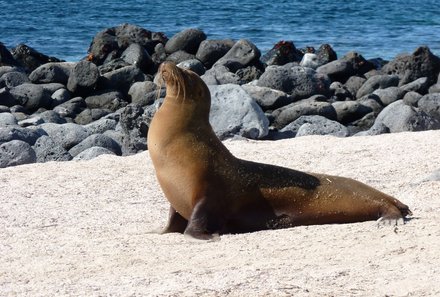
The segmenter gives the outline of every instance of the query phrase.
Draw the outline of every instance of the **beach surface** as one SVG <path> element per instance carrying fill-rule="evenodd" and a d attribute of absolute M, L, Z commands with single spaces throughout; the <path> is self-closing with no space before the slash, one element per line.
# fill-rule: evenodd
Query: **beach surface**
<path fill-rule="evenodd" d="M 361 137 L 339 138 L 328 136 L 310 136 L 274 141 L 229 140 L 223 143 L 239 158 L 285 166 L 304 171 L 344 176 L 356 179 L 394 196 L 410 207 L 414 215 L 405 225 L 379 227 L 374 221 L 353 224 L 310 226 L 233 235 L 223 235 L 217 242 L 191 242 L 179 234 L 158 235 L 150 232 L 165 226 L 169 206 L 157 182 L 152 163 L 147 152 L 127 157 L 104 155 L 90 161 L 53 162 L 0 169 L 0 296 L 440 296 L 440 181 L 431 175 L 440 169 L 440 130 Z"/>

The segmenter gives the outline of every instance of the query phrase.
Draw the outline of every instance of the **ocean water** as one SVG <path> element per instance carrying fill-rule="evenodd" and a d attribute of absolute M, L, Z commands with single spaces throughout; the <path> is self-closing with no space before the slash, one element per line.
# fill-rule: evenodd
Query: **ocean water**
<path fill-rule="evenodd" d="M 260 0 L 247 1 L 215 0 L 167 0 L 163 1 L 157 0 L 142 1 L 138 0 L 112 0 L 102 1 L 70 0 L 66 1 L 0 0 L 0 41 L 10 49 L 20 43 L 24 43 L 45 54 L 69 61 L 77 61 L 86 56 L 87 50 L 94 35 L 103 29 L 126 23 L 134 24 L 150 30 L 163 32 L 169 37 L 186 28 L 200 28 L 207 34 L 209 39 L 244 38 L 251 40 L 264 54 L 279 40 L 292 40 L 297 47 L 313 46 L 317 47 L 324 43 L 329 43 L 340 57 L 350 51 L 357 51 L 367 58 L 381 57 L 389 60 L 401 53 L 410 53 L 420 45 L 427 45 L 435 54 L 440 55 L 440 6 L 438 0 L 422 0 L 418 1 L 398 0 L 383 1 L 379 0 L 326 0 L 314 1 L 280 0 L 272 2 Z"/>

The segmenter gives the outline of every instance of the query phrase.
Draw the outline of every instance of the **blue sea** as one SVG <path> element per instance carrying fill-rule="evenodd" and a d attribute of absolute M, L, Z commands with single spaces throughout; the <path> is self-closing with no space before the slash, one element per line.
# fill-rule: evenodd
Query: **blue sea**
<path fill-rule="evenodd" d="M 95 34 L 104 29 L 126 23 L 134 24 L 150 30 L 163 32 L 169 37 L 186 28 L 200 28 L 207 34 L 209 39 L 250 39 L 264 54 L 279 40 L 291 40 L 299 48 L 307 46 L 319 47 L 322 43 L 329 43 L 340 57 L 353 50 L 368 58 L 382 57 L 389 60 L 401 53 L 412 53 L 419 45 L 427 45 L 435 54 L 440 55 L 440 6 L 438 0 L 422 0 L 418 1 L 398 0 L 353 0 L 289 1 L 285 0 L 271 1 L 264 0 L 242 1 L 220 0 L 191 1 L 177 0 L 160 1 L 120 0 L 99 1 L 77 0 L 58 1 L 40 0 L 0 0 L 0 41 L 10 49 L 20 43 L 24 43 L 45 54 L 69 61 L 77 61 L 87 55 L 87 50 Z"/>

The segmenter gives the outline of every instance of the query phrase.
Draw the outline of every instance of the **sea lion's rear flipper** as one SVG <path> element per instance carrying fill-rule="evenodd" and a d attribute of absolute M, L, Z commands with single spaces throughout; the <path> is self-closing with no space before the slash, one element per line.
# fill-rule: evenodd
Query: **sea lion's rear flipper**
<path fill-rule="evenodd" d="M 406 216 L 411 215 L 412 215 L 412 213 L 406 205 L 402 204 L 394 205 L 390 205 L 390 204 L 383 207 L 382 207 L 381 211 L 381 215 L 379 219 L 377 221 L 379 225 L 395 225 L 404 224 Z"/>

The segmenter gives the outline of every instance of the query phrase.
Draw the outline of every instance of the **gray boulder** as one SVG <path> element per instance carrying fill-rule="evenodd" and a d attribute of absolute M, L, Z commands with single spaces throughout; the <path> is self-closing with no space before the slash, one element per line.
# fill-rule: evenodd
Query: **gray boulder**
<path fill-rule="evenodd" d="M 293 99 L 285 93 L 281 91 L 265 87 L 261 87 L 252 85 L 243 85 L 242 87 L 251 97 L 251 98 L 255 100 L 264 111 L 269 110 L 273 110 L 286 105 L 292 103 Z"/>
<path fill-rule="evenodd" d="M 353 97 L 350 91 L 341 83 L 336 81 L 331 84 L 329 88 L 332 95 L 330 100 L 339 101 L 351 100 L 354 98 Z"/>
<path fill-rule="evenodd" d="M 128 92 L 128 94 L 131 98 L 131 102 L 143 106 L 147 105 L 152 104 L 160 92 L 158 94 L 158 88 L 160 87 L 153 82 L 149 81 L 144 81 L 146 82 L 135 82 L 130 88 Z"/>
<path fill-rule="evenodd" d="M 101 118 L 101 119 L 95 121 L 84 126 L 90 135 L 95 134 L 101 134 L 108 130 L 112 130 L 116 129 L 117 121 L 112 119 Z"/>
<path fill-rule="evenodd" d="M 74 63 L 66 62 L 52 62 L 41 65 L 37 68 L 29 75 L 29 79 L 34 83 L 60 83 L 66 85 L 68 81 L 71 72 L 74 66 Z"/>
<path fill-rule="evenodd" d="M 354 75 L 361 75 L 374 68 L 374 66 L 363 58 L 363 56 L 355 52 L 350 52 L 340 59 L 332 61 L 317 68 L 317 72 L 327 75 L 332 81 L 338 81 L 342 83 L 346 82 L 348 78 Z"/>
<path fill-rule="evenodd" d="M 48 137 L 49 136 L 53 139 L 55 143 L 67 150 L 69 150 L 73 147 L 81 142 L 89 136 L 87 129 L 80 125 L 73 123 L 58 124 L 50 123 L 45 123 L 39 126 L 47 133 Z"/>
<path fill-rule="evenodd" d="M 435 84 L 431 86 L 430 86 L 428 91 L 430 94 L 435 93 L 440 93 L 440 83 L 436 83 L 438 84 Z"/>
<path fill-rule="evenodd" d="M 423 111 L 432 117 L 436 118 L 436 119 L 440 120 L 440 93 L 431 93 L 433 94 L 428 94 L 422 97 L 418 102 L 418 107 Z"/>
<path fill-rule="evenodd" d="M 53 110 L 54 111 L 60 115 L 61 117 L 65 118 L 70 117 L 68 118 L 73 118 L 78 114 L 85 108 L 87 107 L 86 103 L 82 97 L 75 97 L 55 107 Z"/>
<path fill-rule="evenodd" d="M 0 127 L 5 126 L 13 126 L 17 125 L 17 121 L 16 117 L 12 114 L 8 112 L 4 112 L 0 113 Z"/>
<path fill-rule="evenodd" d="M 355 100 L 363 105 L 368 107 L 372 109 L 374 113 L 378 114 L 379 112 L 383 110 L 384 107 L 378 96 L 374 94 L 369 94 L 357 100 Z"/>
<path fill-rule="evenodd" d="M 349 136 L 349 132 L 347 128 L 341 124 L 335 121 L 333 121 L 321 116 L 308 116 L 303 124 L 299 128 L 296 134 L 296 137 L 311 135 L 330 135 L 340 137 L 345 137 Z M 298 119 L 299 121 L 302 117 Z"/>
<path fill-rule="evenodd" d="M 115 111 L 123 107 L 127 104 L 124 99 L 124 95 L 118 91 L 109 91 L 106 90 L 97 92 L 92 95 L 85 98 L 85 103 L 89 109 L 107 109 L 113 111 Z"/>
<path fill-rule="evenodd" d="M 12 88 L 9 91 L 13 98 L 21 105 L 30 111 L 35 111 L 41 107 L 45 108 L 49 108 L 51 100 L 50 93 L 48 92 L 40 85 L 28 83 L 25 83 Z"/>
<path fill-rule="evenodd" d="M 99 76 L 99 72 L 97 66 L 93 63 L 89 61 L 84 60 L 77 63 L 73 68 L 68 79 L 67 85 L 67 89 L 74 94 L 81 96 L 86 95 L 95 89 L 98 81 Z"/>
<path fill-rule="evenodd" d="M 386 106 L 398 100 L 402 99 L 406 92 L 402 89 L 398 87 L 389 87 L 387 88 L 374 90 L 373 94 L 378 96 L 380 103 L 384 106 Z"/>
<path fill-rule="evenodd" d="M 0 89 L 0 105 L 4 106 L 11 107 L 20 103 L 10 94 L 9 90 L 10 89 L 5 87 L 5 88 Z"/>
<path fill-rule="evenodd" d="M 182 50 L 180 50 L 178 51 L 173 53 L 169 55 L 166 59 L 166 61 L 168 61 L 178 64 L 185 61 L 195 59 L 195 55 L 191 54 L 188 53 Z"/>
<path fill-rule="evenodd" d="M 206 71 L 205 67 L 204 67 L 203 63 L 196 59 L 190 59 L 192 60 L 187 60 L 180 63 L 177 66 L 184 69 L 190 70 L 196 73 L 200 76 L 204 74 Z"/>
<path fill-rule="evenodd" d="M 327 118 L 333 120 L 337 120 L 337 115 L 334 107 L 330 103 L 311 100 L 307 99 L 292 103 L 273 112 L 273 116 L 275 117 L 274 125 L 277 129 L 281 129 L 301 116 L 306 115 L 319 115 Z"/>
<path fill-rule="evenodd" d="M 62 117 L 56 112 L 52 110 L 47 110 L 49 111 L 45 111 L 38 114 L 38 117 L 42 119 L 44 123 L 52 123 L 61 124 L 66 123 L 66 119 Z"/>
<path fill-rule="evenodd" d="M 165 48 L 166 53 L 171 54 L 180 50 L 182 50 L 188 53 L 195 55 L 198 49 L 201 42 L 206 39 L 206 34 L 202 31 L 198 29 L 194 29 L 186 29 L 176 34 L 166 43 Z"/>
<path fill-rule="evenodd" d="M 105 109 L 93 108 L 95 109 L 85 109 L 74 118 L 74 122 L 81 125 L 85 125 L 97 120 L 107 115 L 112 111 Z"/>
<path fill-rule="evenodd" d="M 420 131 L 425 130 L 436 129 L 440 128 L 440 122 L 434 118 L 426 114 L 425 112 L 416 110 L 414 107 L 406 105 L 402 100 L 398 100 L 384 108 L 381 113 L 379 113 L 373 126 L 374 129 L 378 125 L 382 125 L 388 128 L 391 133 L 399 132 L 412 131 Z"/>
<path fill-rule="evenodd" d="M 18 140 L 23 141 L 32 145 L 35 143 L 38 138 L 47 134 L 44 130 L 40 128 L 25 128 L 17 126 L 7 126 L 5 127 L 0 127 L 0 144 L 12 141 L 13 140 Z"/>
<path fill-rule="evenodd" d="M 69 153 L 74 157 L 85 150 L 94 147 L 102 147 L 107 149 L 113 152 L 118 155 L 122 154 L 120 145 L 114 140 L 110 137 L 106 135 L 100 134 L 94 134 L 89 136 L 69 150 Z"/>
<path fill-rule="evenodd" d="M 352 97 L 352 98 L 356 98 L 356 95 L 358 91 L 366 81 L 367 79 L 362 77 L 356 76 L 352 76 L 345 82 L 344 87 L 351 93 Z"/>
<path fill-rule="evenodd" d="M 355 134 L 361 131 L 365 131 L 370 129 L 374 124 L 377 114 L 374 112 L 372 112 L 367 114 L 363 117 L 348 124 L 347 127 L 349 130 L 351 135 Z"/>
<path fill-rule="evenodd" d="M 118 112 L 120 112 L 120 119 L 115 131 L 106 131 L 105 134 L 111 137 L 120 144 L 123 155 L 130 155 L 147 149 L 147 141 L 148 126 L 147 124 L 149 120 L 142 106 L 131 103 Z M 151 105 L 146 107 L 153 107 Z"/>
<path fill-rule="evenodd" d="M 243 88 L 237 85 L 228 84 L 219 86 L 209 86 L 212 100 L 211 104 L 210 121 L 217 136 L 222 139 L 236 135 L 254 139 L 259 139 L 265 137 L 268 133 L 269 122 L 262 110 L 258 105 L 246 92 Z"/>
<path fill-rule="evenodd" d="M 390 129 L 382 123 L 378 123 L 374 125 L 368 130 L 359 132 L 353 135 L 354 136 L 371 136 L 383 134 L 390 133 Z"/>
<path fill-rule="evenodd" d="M 0 88 L 6 87 L 11 88 L 20 85 L 24 83 L 29 83 L 30 81 L 26 74 L 24 72 L 16 71 L 12 71 L 4 74 L 0 76 Z"/>
<path fill-rule="evenodd" d="M 360 103 L 356 101 L 339 101 L 332 103 L 332 105 L 336 112 L 337 117 L 337 121 L 343 124 L 347 124 L 360 119 L 369 113 L 373 111 L 373 109 Z"/>
<path fill-rule="evenodd" d="M 74 157 L 73 160 L 90 160 L 102 155 L 107 154 L 114 155 L 116 154 L 112 151 L 103 147 L 95 146 L 97 147 L 91 147 L 87 149 L 86 149 Z"/>
<path fill-rule="evenodd" d="M 327 76 L 318 73 L 314 70 L 310 68 L 306 68 L 298 66 L 292 66 L 292 64 L 287 64 L 283 66 L 272 66 L 268 67 L 258 80 L 257 85 L 261 87 L 266 87 L 282 91 L 291 95 L 296 100 L 307 98 L 316 94 L 320 94 L 328 96 L 330 92 L 329 91 L 330 81 Z"/>
<path fill-rule="evenodd" d="M 264 71 L 261 71 L 259 67 L 253 66 L 247 66 L 247 67 L 239 69 L 234 73 L 241 79 L 242 84 L 250 83 L 259 79 Z"/>
<path fill-rule="evenodd" d="M 67 89 L 63 88 L 56 90 L 51 96 L 52 101 L 51 102 L 51 106 L 54 107 L 55 107 L 71 99 L 71 97 L 70 93 Z"/>
<path fill-rule="evenodd" d="M 267 66 L 276 65 L 284 65 L 293 62 L 300 62 L 303 56 L 303 52 L 297 49 L 292 41 L 285 41 L 283 40 L 278 42 L 266 53 L 261 57 L 261 61 Z"/>
<path fill-rule="evenodd" d="M 337 59 L 337 54 L 329 44 L 322 44 L 318 49 L 315 53 L 317 57 L 319 66 L 324 65 L 333 61 Z"/>
<path fill-rule="evenodd" d="M 440 70 L 440 58 L 431 53 L 428 47 L 425 46 L 417 48 L 411 55 L 400 55 L 382 67 L 382 72 L 386 74 L 393 74 L 398 75 L 400 81 L 399 86 L 402 86 L 419 78 L 423 77 L 427 77 L 429 86 L 437 80 Z"/>
<path fill-rule="evenodd" d="M 45 91 L 51 93 L 49 94 L 53 94 L 56 91 L 60 89 L 65 89 L 65 85 L 64 85 L 60 83 L 42 83 L 38 85 L 41 85 Z"/>
<path fill-rule="evenodd" d="M 328 75 L 332 81 L 338 81 L 342 82 L 346 80 L 346 79 L 354 74 L 354 70 L 353 69 L 352 64 L 345 60 L 336 60 L 321 66 L 317 68 L 317 72 Z"/>
<path fill-rule="evenodd" d="M 389 87 L 396 86 L 399 84 L 399 77 L 396 75 L 375 75 L 367 79 L 367 80 L 357 92 L 356 94 L 356 98 L 360 98 L 364 96 L 368 95 L 374 92 L 375 90 L 380 89 L 384 89 Z"/>
<path fill-rule="evenodd" d="M 202 62 L 207 69 L 211 68 L 218 60 L 222 57 L 231 49 L 235 42 L 231 40 L 205 40 L 202 41 L 196 54 L 196 58 Z"/>
<path fill-rule="evenodd" d="M 41 136 L 37 140 L 33 146 L 33 148 L 36 154 L 36 161 L 41 163 L 51 161 L 68 161 L 72 159 L 72 156 L 63 147 L 56 143 L 54 141 L 51 137 L 47 136 Z"/>
<path fill-rule="evenodd" d="M 127 66 L 104 74 L 101 79 L 99 83 L 102 89 L 116 89 L 126 94 L 133 83 L 139 81 L 145 81 L 146 77 L 144 73 L 136 66 Z"/>
<path fill-rule="evenodd" d="M 411 91 L 407 93 L 406 93 L 402 99 L 406 105 L 417 107 L 418 105 L 418 101 L 424 96 L 416 92 L 412 91 Z"/>
<path fill-rule="evenodd" d="M 128 47 L 121 55 L 121 59 L 131 65 L 134 65 L 141 69 L 145 73 L 152 73 L 154 64 L 150 56 L 144 47 L 136 43 L 131 43 Z"/>
<path fill-rule="evenodd" d="M 211 69 L 207 70 L 205 74 L 201 76 L 202 80 L 208 85 L 213 85 L 234 84 L 239 85 L 243 84 L 243 82 L 240 77 L 236 74 L 232 72 L 230 72 L 228 68 L 224 66 L 218 65 L 214 65 Z"/>
<path fill-rule="evenodd" d="M 429 86 L 429 81 L 427 77 L 421 77 L 400 87 L 403 91 L 408 92 L 412 92 L 410 91 L 416 92 L 421 94 L 425 94 L 428 92 Z"/>
<path fill-rule="evenodd" d="M 244 39 L 240 39 L 242 40 L 237 41 L 227 53 L 217 61 L 214 65 L 220 65 L 225 66 L 233 72 L 235 72 L 239 69 L 247 67 L 258 63 L 261 53 L 257 47 L 249 41 Z"/>
<path fill-rule="evenodd" d="M 0 145 L 0 168 L 4 168 L 6 167 L 34 163 L 36 162 L 36 156 L 35 152 L 29 144 L 23 141 L 19 140 L 14 140 L 1 144 Z"/>

